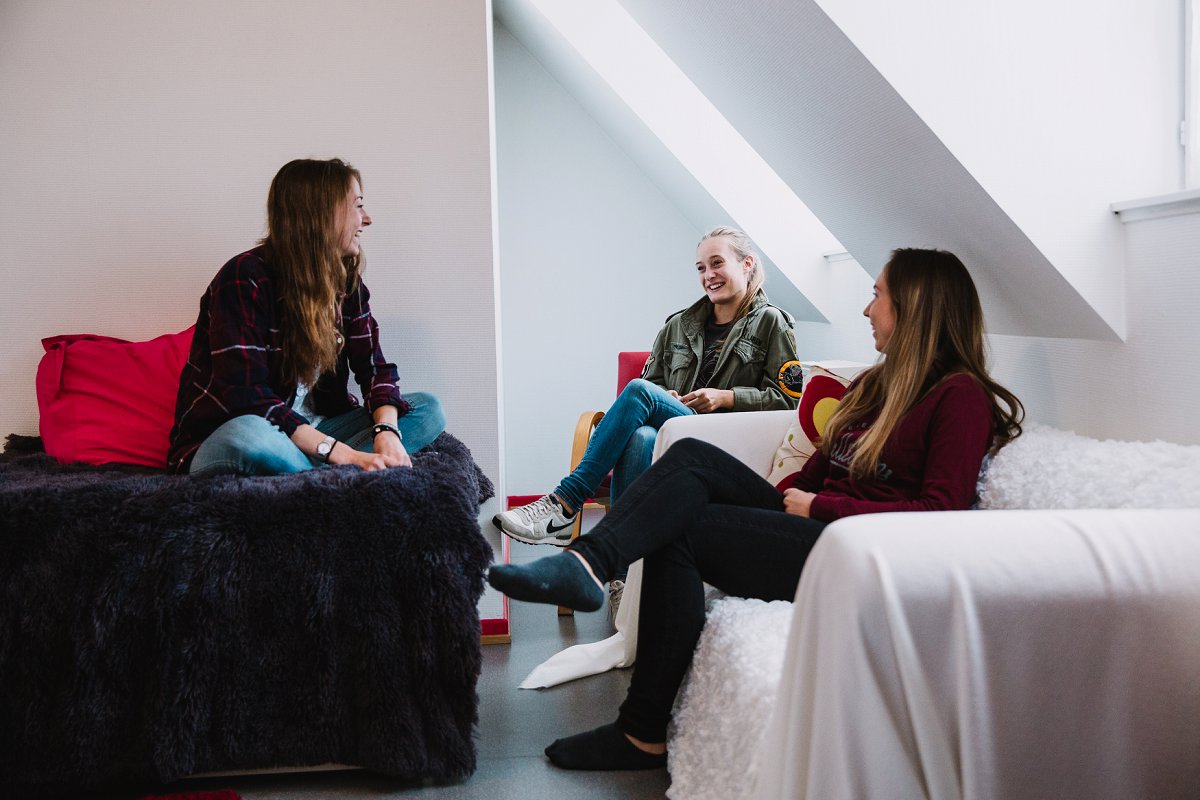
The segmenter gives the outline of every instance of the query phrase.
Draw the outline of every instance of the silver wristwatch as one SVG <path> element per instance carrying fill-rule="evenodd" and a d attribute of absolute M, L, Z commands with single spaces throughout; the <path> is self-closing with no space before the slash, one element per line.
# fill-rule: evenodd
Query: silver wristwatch
<path fill-rule="evenodd" d="M 333 436 L 327 436 L 324 440 L 319 443 L 316 448 L 316 455 L 319 460 L 328 464 L 329 457 L 337 441 Z"/>

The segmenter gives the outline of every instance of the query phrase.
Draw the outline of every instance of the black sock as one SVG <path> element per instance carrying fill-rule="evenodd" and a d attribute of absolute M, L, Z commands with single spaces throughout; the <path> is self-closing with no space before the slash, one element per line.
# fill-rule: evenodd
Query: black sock
<path fill-rule="evenodd" d="M 491 567 L 488 573 L 488 582 L 495 588 L 513 599 L 565 606 L 579 611 L 594 611 L 600 608 L 604 600 L 604 591 L 591 576 L 581 561 L 571 553 L 563 553 L 546 557 L 525 565 L 498 565 Z"/>
<path fill-rule="evenodd" d="M 554 765 L 564 769 L 583 770 L 635 770 L 664 768 L 668 762 L 666 754 L 651 754 L 640 749 L 630 742 L 616 724 L 612 723 L 583 733 L 557 740 L 545 749 L 545 753 Z"/>

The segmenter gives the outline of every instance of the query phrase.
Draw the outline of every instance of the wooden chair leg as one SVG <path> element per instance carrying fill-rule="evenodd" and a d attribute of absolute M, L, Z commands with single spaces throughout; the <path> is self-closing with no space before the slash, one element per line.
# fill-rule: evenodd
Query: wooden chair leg
<path fill-rule="evenodd" d="M 574 471 L 582 459 L 593 431 L 605 414 L 601 411 L 586 411 L 581 414 L 577 422 L 573 438 L 569 471 Z M 580 536 L 584 509 L 580 508 L 572 525 L 570 538 L 572 542 Z M 568 607 L 558 606 L 558 616 L 573 616 L 574 611 Z"/>

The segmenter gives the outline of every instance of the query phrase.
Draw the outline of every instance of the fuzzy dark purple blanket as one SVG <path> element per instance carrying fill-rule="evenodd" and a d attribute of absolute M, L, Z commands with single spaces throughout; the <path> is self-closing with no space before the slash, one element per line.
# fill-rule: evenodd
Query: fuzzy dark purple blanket
<path fill-rule="evenodd" d="M 457 780 L 474 772 L 480 632 L 476 606 L 492 551 L 477 526 L 478 507 L 493 490 L 464 445 L 446 433 L 414 459 L 414 468 L 365 473 L 353 468 L 320 469 L 292 476 L 199 478 L 58 464 L 44 455 L 4 456 L 0 462 L 0 780 L 7 795 L 51 795 L 118 781 L 165 781 L 200 772 L 341 762 L 408 779 Z"/>

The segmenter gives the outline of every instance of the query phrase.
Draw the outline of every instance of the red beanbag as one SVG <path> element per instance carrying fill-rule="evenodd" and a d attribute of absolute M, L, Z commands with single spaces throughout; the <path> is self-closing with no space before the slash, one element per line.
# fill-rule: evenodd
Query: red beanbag
<path fill-rule="evenodd" d="M 36 379 L 40 432 L 46 452 L 61 462 L 120 463 L 165 468 L 180 375 L 191 344 L 193 327 L 179 333 L 164 335 L 145 342 L 130 342 L 116 338 L 92 335 L 57 336 L 41 340 L 46 353 L 39 363 Z"/>

